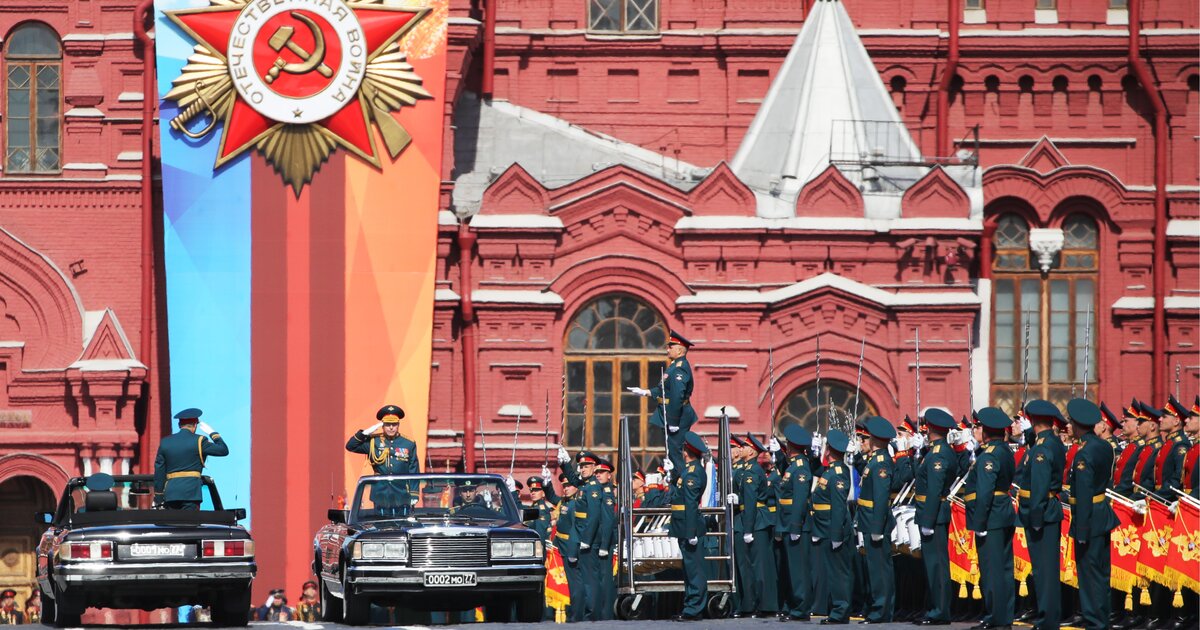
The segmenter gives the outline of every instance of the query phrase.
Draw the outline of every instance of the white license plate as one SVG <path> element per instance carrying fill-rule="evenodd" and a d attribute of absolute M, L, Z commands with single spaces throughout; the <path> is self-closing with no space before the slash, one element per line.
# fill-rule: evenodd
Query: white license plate
<path fill-rule="evenodd" d="M 185 553 L 185 545 L 181 543 L 169 544 L 155 544 L 137 543 L 130 546 L 130 553 L 131 557 L 183 557 Z"/>
<path fill-rule="evenodd" d="M 471 587 L 476 586 L 476 574 L 472 572 L 455 572 L 453 573 L 426 573 L 424 576 L 424 584 L 428 587 Z"/>

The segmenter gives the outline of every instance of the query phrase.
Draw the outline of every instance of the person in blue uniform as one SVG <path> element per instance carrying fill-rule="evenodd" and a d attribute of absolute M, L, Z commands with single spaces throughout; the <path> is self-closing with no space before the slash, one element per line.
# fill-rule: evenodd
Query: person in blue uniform
<path fill-rule="evenodd" d="M 812 442 L 812 433 L 798 424 L 789 424 L 784 431 L 784 438 L 791 454 L 785 462 L 779 495 L 780 513 L 780 530 L 783 534 L 788 566 L 787 603 L 786 615 L 789 620 L 806 621 L 811 618 L 812 604 L 812 574 L 810 556 L 811 542 L 805 538 L 809 533 L 809 498 L 814 474 L 808 451 Z"/>
<path fill-rule="evenodd" d="M 1032 620 L 1034 627 L 1044 630 L 1059 628 L 1061 618 L 1060 550 L 1062 507 L 1059 497 L 1062 488 L 1066 449 L 1054 430 L 1055 425 L 1064 425 L 1065 421 L 1060 412 L 1052 403 L 1041 399 L 1030 401 L 1025 407 L 1025 413 L 1032 425 L 1035 442 L 1030 446 L 1023 460 L 1024 474 L 1020 475 L 1030 486 L 1018 491 L 1018 516 L 1025 531 L 1032 569 L 1031 576 L 1039 607 Z"/>
<path fill-rule="evenodd" d="M 594 472 L 601 459 L 593 453 L 584 450 L 576 458 L 581 483 L 576 501 L 574 514 L 575 530 L 571 535 L 577 538 L 580 575 L 584 608 L 581 614 L 581 620 L 590 621 L 599 621 L 598 612 L 599 600 L 601 596 L 599 577 L 602 570 L 603 560 L 598 554 L 602 538 L 601 528 L 603 524 L 604 492 Z"/>
<path fill-rule="evenodd" d="M 866 420 L 865 426 L 868 436 L 864 442 L 867 455 L 855 517 L 857 531 L 862 535 L 865 552 L 866 578 L 868 595 L 865 602 L 863 624 L 891 623 L 896 599 L 890 535 L 896 524 L 890 505 L 891 486 L 894 475 L 893 461 L 888 452 L 888 446 L 897 433 L 891 422 L 879 416 L 872 416 Z"/>
<path fill-rule="evenodd" d="M 706 528 L 704 520 L 700 513 L 700 504 L 707 485 L 706 472 L 699 460 L 710 450 L 698 435 L 690 431 L 685 434 L 684 451 L 685 464 L 675 482 L 676 490 L 673 495 L 671 505 L 672 510 L 668 534 L 677 540 L 681 552 L 684 581 L 683 610 L 672 619 L 678 621 L 697 621 L 701 618 L 707 594 L 707 584 L 704 568 L 704 551 L 700 540 L 705 536 Z"/>
<path fill-rule="evenodd" d="M 586 610 L 586 593 L 579 563 L 578 539 L 575 524 L 577 489 L 572 481 L 563 473 L 559 478 L 563 493 L 556 507 L 557 514 L 554 524 L 554 538 L 553 543 L 558 550 L 562 558 L 570 601 L 567 611 L 567 620 L 571 622 L 582 621 Z"/>
<path fill-rule="evenodd" d="M 683 466 L 682 447 L 685 433 L 694 425 L 698 418 L 690 403 L 693 390 L 692 370 L 686 355 L 693 344 L 679 333 L 670 330 L 667 344 L 668 366 L 659 384 L 647 389 L 636 387 L 627 387 L 629 391 L 644 397 L 651 397 L 655 404 L 653 416 L 667 426 L 667 452 L 670 465 L 666 467 L 668 471 Z"/>
<path fill-rule="evenodd" d="M 546 484 L 541 476 L 532 476 L 527 479 L 526 485 L 530 492 L 531 502 L 530 507 L 538 509 L 538 517 L 532 523 L 531 527 L 541 536 L 544 541 L 548 541 L 553 515 L 554 503 L 548 499 L 545 488 Z"/>
<path fill-rule="evenodd" d="M 967 528 L 975 532 L 978 554 L 984 614 L 980 623 L 971 630 L 984 630 L 990 628 L 1011 628 L 1015 609 L 1013 540 L 1016 518 L 1009 493 L 1015 470 L 1015 458 L 1006 443 L 1006 433 L 1012 422 L 1004 411 L 995 407 L 986 407 L 978 411 L 978 421 L 982 434 L 982 448 L 969 475 L 974 477 L 974 500 L 969 494 L 963 499 L 973 506 L 967 517 Z"/>
<path fill-rule="evenodd" d="M 347 451 L 366 455 L 376 475 L 420 474 L 420 464 L 416 443 L 399 432 L 399 422 L 405 415 L 403 410 L 395 405 L 385 405 L 377 411 L 377 423 L 352 435 L 346 444 Z M 372 485 L 371 498 L 379 510 L 406 510 L 410 503 L 410 490 L 405 482 L 380 482 Z M 383 434 L 376 434 L 381 428 Z"/>
<path fill-rule="evenodd" d="M 601 489 L 600 534 L 597 550 L 598 561 L 600 570 L 596 578 L 599 593 L 596 603 L 596 619 L 603 621 L 615 619 L 614 605 L 616 600 L 616 587 L 613 566 L 613 555 L 615 548 L 618 528 L 616 498 L 611 478 L 614 468 L 610 461 L 602 458 L 596 465 L 595 478 Z"/>
<path fill-rule="evenodd" d="M 851 558 L 855 551 L 853 526 L 848 504 L 848 496 L 850 489 L 850 477 L 848 465 L 842 461 L 850 443 L 849 435 L 838 429 L 832 429 L 827 433 L 826 440 L 829 463 L 812 492 L 810 535 L 818 553 L 813 566 L 824 570 L 824 577 L 828 584 L 830 607 L 828 616 L 819 623 L 823 625 L 848 624 L 851 604 L 852 576 Z"/>
<path fill-rule="evenodd" d="M 950 488 L 958 474 L 958 455 L 946 441 L 947 434 L 958 425 L 953 417 L 944 410 L 934 408 L 927 410 L 924 417 L 930 440 L 928 451 L 916 470 L 914 487 L 915 521 L 920 530 L 922 560 L 925 570 L 927 593 L 927 609 L 924 617 L 918 621 L 918 625 L 948 625 L 950 621 L 950 573 L 948 551 L 948 529 L 951 516 L 951 507 L 948 497 Z"/>
<path fill-rule="evenodd" d="M 1071 422 L 1070 433 L 1080 443 L 1065 481 L 1072 489 L 1072 517 L 1069 534 L 1073 540 L 1078 579 L 1078 589 L 1083 626 L 1090 630 L 1109 627 L 1111 598 L 1109 591 L 1111 568 L 1110 533 L 1119 523 L 1113 511 L 1106 491 L 1110 486 L 1114 455 L 1111 445 L 1095 433 L 1094 426 L 1102 420 L 1102 413 L 1096 405 L 1084 399 L 1075 399 L 1068 402 L 1067 413 Z"/>
<path fill-rule="evenodd" d="M 228 455 L 229 449 L 222 437 L 208 424 L 199 420 L 203 412 L 197 408 L 187 408 L 175 414 L 180 430 L 161 440 L 155 460 L 155 503 L 169 509 L 198 510 L 203 499 L 202 471 L 207 457 L 220 457 Z M 197 431 L 210 436 L 197 435 Z"/>

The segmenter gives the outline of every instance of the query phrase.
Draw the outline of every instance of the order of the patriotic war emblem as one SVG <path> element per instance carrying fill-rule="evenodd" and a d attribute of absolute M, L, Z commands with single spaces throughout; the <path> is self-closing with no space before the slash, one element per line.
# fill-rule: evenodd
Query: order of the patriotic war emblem
<path fill-rule="evenodd" d="M 164 99 L 174 102 L 179 111 L 168 123 L 174 132 L 197 141 L 212 132 L 220 121 L 222 128 L 215 169 L 252 148 L 260 152 L 297 195 L 334 150 L 344 149 L 376 167 L 382 166 L 372 128 L 377 128 L 389 155 L 395 159 L 411 141 L 411 136 L 391 114 L 422 99 L 432 99 L 400 47 L 401 38 L 430 13 L 430 9 L 384 6 L 377 0 L 209 0 L 210 7 L 166 12 L 167 17 L 196 43 L 192 53 Z"/>

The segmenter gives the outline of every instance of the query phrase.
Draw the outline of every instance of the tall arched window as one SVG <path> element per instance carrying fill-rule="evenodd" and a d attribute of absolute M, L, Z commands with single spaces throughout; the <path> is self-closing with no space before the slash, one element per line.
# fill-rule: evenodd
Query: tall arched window
<path fill-rule="evenodd" d="M 1004 214 L 998 220 L 994 240 L 995 256 L 992 262 L 994 281 L 992 356 L 993 364 L 992 403 L 1011 413 L 1020 406 L 1022 398 L 1044 398 L 1062 406 L 1073 397 L 1081 395 L 1084 380 L 1096 384 L 1096 360 L 1095 302 L 1099 234 L 1096 222 L 1088 214 L 1074 213 L 1063 221 L 1063 248 L 1054 261 L 1048 273 L 1042 274 L 1029 250 L 1029 226 L 1017 214 Z"/>
<path fill-rule="evenodd" d="M 9 173 L 55 173 L 61 171 L 61 80 L 62 52 L 59 38 L 55 31 L 43 23 L 31 22 L 21 25 L 11 32 L 5 43 L 4 59 L 6 93 L 4 117 L 5 123 L 5 170 Z"/>
<path fill-rule="evenodd" d="M 854 387 L 830 380 L 822 380 L 819 393 L 815 382 L 810 383 L 792 392 L 776 413 L 775 426 L 776 432 L 781 435 L 788 425 L 798 424 L 812 431 L 826 433 L 829 427 L 848 429 L 853 434 L 853 421 L 877 414 L 877 406 L 860 391 L 857 400 L 857 410 L 855 410 L 855 392 Z"/>
<path fill-rule="evenodd" d="M 647 426 L 652 409 L 649 400 L 629 393 L 627 387 L 648 387 L 657 384 L 666 366 L 665 345 L 667 338 L 667 327 L 657 312 L 643 301 L 625 294 L 609 294 L 589 302 L 576 315 L 566 333 L 567 421 L 565 441 L 568 446 L 591 449 L 604 456 L 613 454 L 618 446 L 619 419 L 623 414 L 632 420 L 630 438 L 634 461 L 644 469 L 658 464 L 663 451 L 663 434 Z"/>

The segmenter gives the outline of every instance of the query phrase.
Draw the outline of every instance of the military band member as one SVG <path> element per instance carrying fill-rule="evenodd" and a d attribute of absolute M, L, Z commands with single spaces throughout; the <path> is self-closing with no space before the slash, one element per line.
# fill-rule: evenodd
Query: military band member
<path fill-rule="evenodd" d="M 1113 475 L 1113 485 L 1114 491 L 1128 498 L 1134 498 L 1135 492 L 1133 486 L 1136 481 L 1135 472 L 1140 456 L 1140 452 L 1145 443 L 1140 428 L 1141 419 L 1136 405 L 1131 405 L 1122 409 L 1122 426 L 1127 442 L 1115 463 Z"/>
<path fill-rule="evenodd" d="M 601 595 L 599 577 L 602 570 L 603 560 L 598 554 L 602 538 L 604 499 L 604 492 L 594 473 L 601 459 L 594 454 L 586 451 L 580 453 L 577 457 L 579 476 L 582 481 L 579 491 L 574 514 L 575 518 L 575 531 L 572 535 L 578 537 L 578 554 L 585 609 L 582 615 L 582 620 L 593 621 L 599 620 L 599 602 Z"/>
<path fill-rule="evenodd" d="M 1032 579 L 1038 602 L 1038 609 L 1032 621 L 1035 629 L 1058 629 L 1061 618 L 1060 543 L 1063 514 L 1059 496 L 1062 486 L 1066 449 L 1054 430 L 1055 425 L 1064 426 L 1065 421 L 1058 409 L 1046 400 L 1034 400 L 1025 405 L 1025 412 L 1033 426 L 1035 438 L 1023 461 L 1029 486 L 1019 491 L 1018 516 L 1025 531 L 1032 569 Z"/>
<path fill-rule="evenodd" d="M 25 603 L 25 615 L 26 623 L 31 624 L 37 624 L 41 623 L 41 608 L 40 589 L 34 588 Z"/>
<path fill-rule="evenodd" d="M 700 504 L 707 485 L 706 472 L 700 461 L 709 448 L 698 435 L 690 431 L 685 435 L 684 452 L 685 463 L 675 483 L 676 487 L 671 504 L 672 513 L 668 532 L 670 536 L 677 539 L 681 553 L 684 577 L 684 587 L 683 610 L 672 619 L 676 621 L 695 621 L 701 619 L 707 595 L 707 584 L 704 568 L 704 549 L 701 541 L 706 531 L 704 520 L 700 513 Z"/>
<path fill-rule="evenodd" d="M 864 611 L 864 624 L 891 623 L 896 599 L 890 535 L 896 524 L 890 505 L 890 497 L 894 470 L 893 461 L 888 452 L 888 445 L 897 434 L 893 424 L 880 416 L 872 416 L 865 421 L 868 437 L 864 442 L 864 452 L 869 453 L 861 480 L 861 486 L 855 517 L 858 532 L 862 535 L 867 569 L 866 577 L 869 594 Z"/>
<path fill-rule="evenodd" d="M 202 471 L 207 457 L 220 457 L 228 455 L 229 449 L 222 437 L 208 424 L 199 420 L 203 412 L 196 408 L 189 408 L 176 413 L 180 431 L 162 439 L 155 459 L 155 503 L 169 509 L 198 510 L 203 499 Z M 197 430 L 210 436 L 196 435 Z"/>
<path fill-rule="evenodd" d="M 628 390 L 640 396 L 651 397 L 654 404 L 653 416 L 668 427 L 667 452 L 670 465 L 666 466 L 668 471 L 683 466 L 682 447 L 684 436 L 698 418 L 691 404 L 693 385 L 692 369 L 686 355 L 693 344 L 679 333 L 670 330 L 667 344 L 668 366 L 661 382 L 647 390 L 639 387 L 627 387 Z"/>
<path fill-rule="evenodd" d="M 532 528 L 548 543 L 554 506 L 546 497 L 545 484 L 542 477 L 532 476 L 527 479 L 526 486 L 530 489 L 531 507 L 538 509 L 538 518 L 532 522 Z"/>
<path fill-rule="evenodd" d="M 1083 399 L 1073 399 L 1067 406 L 1071 435 L 1081 443 L 1066 476 L 1072 490 L 1071 500 L 1072 514 L 1069 535 L 1073 539 L 1078 578 L 1078 588 L 1083 625 L 1090 630 L 1109 627 L 1111 598 L 1109 591 L 1111 567 L 1110 563 L 1109 534 L 1118 524 L 1105 491 L 1109 488 L 1114 457 L 1111 445 L 1094 432 L 1094 426 L 1102 421 L 1101 411 L 1095 404 Z"/>
<path fill-rule="evenodd" d="M 950 621 L 950 573 L 948 553 L 948 530 L 951 508 L 948 496 L 950 487 L 957 476 L 958 456 L 946 441 L 946 435 L 958 425 L 950 414 L 934 407 L 926 412 L 924 418 L 930 440 L 928 451 L 917 468 L 914 487 L 915 521 L 920 529 L 922 561 L 924 566 L 927 591 L 927 609 L 924 617 L 918 621 L 918 625 L 948 625 Z"/>
<path fill-rule="evenodd" d="M 1183 425 L 1192 414 L 1191 410 L 1184 406 L 1173 396 L 1169 396 L 1168 402 L 1164 409 L 1165 413 L 1159 428 L 1164 436 L 1165 445 L 1156 467 L 1156 483 L 1157 493 L 1169 502 L 1178 499 L 1174 490 L 1182 487 L 1182 470 L 1191 442 L 1183 429 Z"/>
<path fill-rule="evenodd" d="M 987 406 L 978 412 L 982 435 L 982 448 L 970 474 L 975 477 L 974 500 L 970 502 L 971 494 L 965 498 L 973 507 L 967 518 L 967 527 L 976 533 L 976 544 L 979 558 L 980 578 L 985 613 L 980 623 L 971 630 L 982 630 L 988 628 L 1012 628 L 1015 604 L 1013 572 L 1013 540 L 1016 519 L 1009 493 L 1015 470 L 1015 459 L 1004 438 L 1011 424 L 1009 417 L 1000 409 Z"/>
<path fill-rule="evenodd" d="M 567 613 L 567 621 L 574 622 L 583 621 L 586 610 L 586 591 L 579 563 L 579 553 L 575 514 L 577 507 L 577 488 L 566 474 L 559 476 L 563 494 L 556 508 L 557 515 L 554 524 L 554 545 L 558 549 L 563 560 L 564 571 L 567 581 L 570 601 Z"/>
<path fill-rule="evenodd" d="M 635 469 L 631 476 L 631 487 L 633 494 L 633 500 L 632 507 L 639 508 L 642 506 L 646 491 L 646 475 L 641 469 Z"/>
<path fill-rule="evenodd" d="M 824 569 L 830 597 L 829 615 L 820 622 L 824 625 L 848 623 L 851 602 L 852 578 L 851 557 L 854 553 L 852 520 L 847 503 L 850 486 L 849 468 L 843 461 L 850 439 L 847 434 L 835 428 L 827 433 L 826 440 L 829 463 L 812 492 L 811 514 L 811 540 L 815 544 L 818 556 L 812 566 Z"/>

